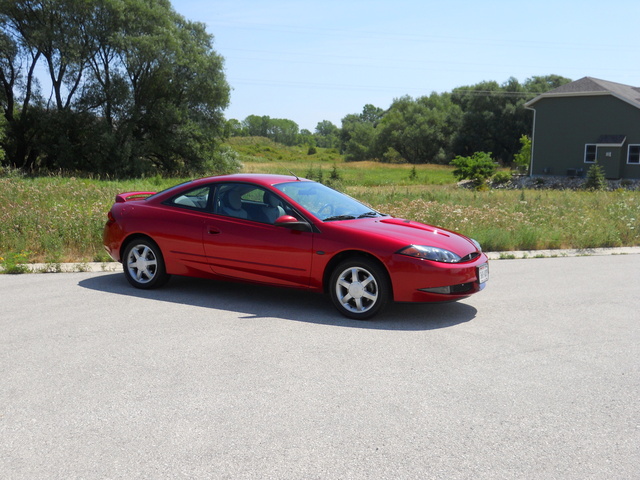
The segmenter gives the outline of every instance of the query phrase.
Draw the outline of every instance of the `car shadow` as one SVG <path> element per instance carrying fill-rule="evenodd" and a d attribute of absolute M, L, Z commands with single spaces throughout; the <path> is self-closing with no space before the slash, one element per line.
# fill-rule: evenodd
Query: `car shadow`
<path fill-rule="evenodd" d="M 446 328 L 470 321 L 475 318 L 477 311 L 474 307 L 459 302 L 436 304 L 392 303 L 370 321 L 360 321 L 348 319 L 337 312 L 328 297 L 322 294 L 301 290 L 174 276 L 168 284 L 160 289 L 146 290 L 136 289 L 129 284 L 122 273 L 95 275 L 79 282 L 80 287 L 113 294 L 161 301 L 199 307 L 219 309 L 239 313 L 241 318 L 280 318 L 303 322 L 352 328 L 388 330 L 428 330 Z"/>

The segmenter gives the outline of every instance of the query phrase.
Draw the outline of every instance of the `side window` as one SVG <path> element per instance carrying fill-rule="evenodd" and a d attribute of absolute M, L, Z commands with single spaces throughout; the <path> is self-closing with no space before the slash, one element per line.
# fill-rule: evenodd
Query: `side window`
<path fill-rule="evenodd" d="M 215 214 L 217 214 L 231 217 L 247 219 L 248 217 L 246 210 L 244 210 L 242 201 L 243 191 L 243 187 L 247 188 L 242 184 L 223 184 L 217 186 L 214 201 L 214 206 L 213 210 Z"/>
<path fill-rule="evenodd" d="M 585 157 L 584 159 L 585 163 L 596 163 L 597 145 L 595 144 L 586 144 L 585 147 Z"/>
<path fill-rule="evenodd" d="M 640 164 L 640 145 L 634 144 L 628 146 L 628 163 L 631 164 Z"/>
<path fill-rule="evenodd" d="M 199 187 L 175 197 L 167 203 L 167 204 L 178 206 L 204 210 L 207 208 L 210 192 L 210 186 Z"/>
<path fill-rule="evenodd" d="M 281 216 L 286 214 L 298 217 L 290 206 L 285 202 L 276 194 L 261 187 L 247 184 L 225 184 L 219 186 L 216 190 L 214 202 L 214 213 L 236 218 L 240 218 L 263 223 L 272 224 Z"/>

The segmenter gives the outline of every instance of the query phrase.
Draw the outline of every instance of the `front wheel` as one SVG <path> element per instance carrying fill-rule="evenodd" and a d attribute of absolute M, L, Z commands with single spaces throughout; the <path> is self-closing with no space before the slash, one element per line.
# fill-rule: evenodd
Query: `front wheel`
<path fill-rule="evenodd" d="M 355 258 L 343 262 L 334 269 L 330 281 L 330 296 L 336 308 L 344 315 L 352 319 L 363 320 L 370 318 L 380 311 L 388 302 L 390 295 L 390 288 L 386 273 L 377 263 L 365 258 Z"/>
<path fill-rule="evenodd" d="M 170 277 L 166 272 L 162 254 L 158 246 L 152 241 L 145 239 L 135 239 L 126 247 L 123 258 L 123 269 L 126 277 L 130 284 L 137 288 L 146 289 L 156 288 L 166 283 Z"/>

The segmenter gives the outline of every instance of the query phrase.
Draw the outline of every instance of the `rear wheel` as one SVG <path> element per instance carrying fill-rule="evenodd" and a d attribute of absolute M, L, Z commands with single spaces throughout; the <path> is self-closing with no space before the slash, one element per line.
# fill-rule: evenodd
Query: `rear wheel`
<path fill-rule="evenodd" d="M 390 287 L 386 273 L 377 263 L 366 258 L 354 258 L 340 263 L 334 270 L 330 280 L 330 296 L 336 308 L 344 315 L 350 318 L 361 320 L 370 318 L 380 311 L 387 303 L 390 296 Z"/>
<path fill-rule="evenodd" d="M 130 284 L 137 288 L 146 289 L 150 289 L 159 287 L 166 283 L 170 277 L 166 272 L 164 261 L 159 247 L 152 241 L 145 239 L 135 239 L 126 246 L 123 258 L 123 267 L 125 275 Z"/>

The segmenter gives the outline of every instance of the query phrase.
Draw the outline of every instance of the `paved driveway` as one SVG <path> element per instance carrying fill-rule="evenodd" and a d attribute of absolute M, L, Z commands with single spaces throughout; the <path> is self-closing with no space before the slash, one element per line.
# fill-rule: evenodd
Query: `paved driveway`
<path fill-rule="evenodd" d="M 163 289 L 150 292 L 133 290 L 119 273 L 0 275 L 0 477 L 12 479 L 131 478 L 330 479 L 628 479 L 640 477 L 640 255 L 493 261 L 488 288 L 462 303 L 437 305 L 394 305 L 374 322 L 355 322 L 340 317 L 324 296 L 303 292 L 175 278 Z"/>

